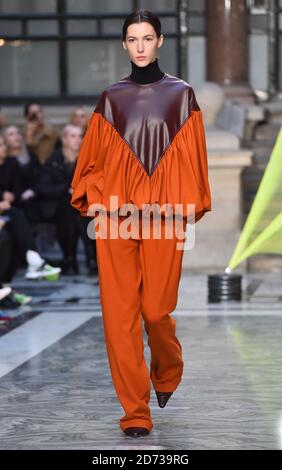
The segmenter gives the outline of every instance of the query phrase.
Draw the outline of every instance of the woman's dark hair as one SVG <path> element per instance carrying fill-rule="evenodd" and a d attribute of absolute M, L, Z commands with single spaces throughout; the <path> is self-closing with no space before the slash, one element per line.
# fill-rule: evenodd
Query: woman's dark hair
<path fill-rule="evenodd" d="M 126 35 L 128 26 L 135 23 L 139 23 L 145 21 L 151 24 L 153 27 L 156 33 L 157 37 L 160 37 L 161 33 L 161 23 L 158 17 L 150 11 L 148 10 L 143 9 L 139 9 L 128 15 L 125 19 L 122 30 L 122 40 L 125 41 L 126 39 Z"/>

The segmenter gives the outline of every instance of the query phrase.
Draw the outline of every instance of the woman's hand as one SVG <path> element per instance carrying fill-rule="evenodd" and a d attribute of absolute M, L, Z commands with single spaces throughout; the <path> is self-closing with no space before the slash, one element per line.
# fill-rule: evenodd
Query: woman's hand
<path fill-rule="evenodd" d="M 15 199 L 15 197 L 13 193 L 9 191 L 4 191 L 2 196 L 4 200 L 10 202 L 8 203 L 13 203 Z"/>
<path fill-rule="evenodd" d="M 35 192 L 31 189 L 26 189 L 21 195 L 21 199 L 25 201 L 34 197 L 35 196 Z"/>
<path fill-rule="evenodd" d="M 5 210 L 8 209 L 12 208 L 11 207 L 11 206 L 10 202 L 6 200 L 2 200 L 1 202 L 0 200 L 0 213 Z"/>

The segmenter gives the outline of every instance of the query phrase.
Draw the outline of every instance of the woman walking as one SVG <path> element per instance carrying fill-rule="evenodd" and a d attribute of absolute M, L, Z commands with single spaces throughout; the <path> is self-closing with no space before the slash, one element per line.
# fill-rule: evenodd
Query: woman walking
<path fill-rule="evenodd" d="M 138 10 L 125 18 L 122 34 L 123 48 L 128 52 L 132 69 L 130 75 L 107 87 L 101 94 L 89 121 L 80 149 L 72 182 L 72 196 L 71 203 L 84 217 L 92 206 L 99 203 L 105 208 L 104 226 L 109 234 L 110 223 L 120 229 L 124 227 L 126 212 L 119 213 L 115 219 L 112 201 L 118 201 L 115 209 L 135 207 L 138 216 L 135 220 L 145 219 L 129 237 L 119 234 L 116 238 L 109 236 L 96 238 L 97 259 L 99 272 L 100 296 L 106 345 L 111 373 L 115 390 L 125 413 L 120 420 L 120 427 L 128 436 L 137 437 L 148 434 L 154 426 L 149 406 L 151 380 L 158 399 L 159 406 L 163 408 L 181 381 L 184 364 L 181 345 L 175 334 L 176 320 L 170 314 L 176 307 L 182 266 L 183 244 L 179 250 L 180 235 L 174 233 L 169 239 L 164 230 L 167 217 L 160 212 L 160 238 L 145 235 L 145 226 L 151 230 L 153 223 L 151 215 L 144 217 L 144 208 L 168 205 L 172 208 L 171 217 L 174 221 L 183 215 L 181 223 L 185 235 L 187 221 L 191 219 L 190 204 L 194 205 L 194 223 L 201 219 L 206 212 L 211 210 L 211 198 L 209 185 L 205 136 L 201 111 L 198 105 L 193 88 L 186 81 L 162 71 L 158 65 L 157 51 L 164 41 L 159 18 L 147 10 Z M 145 361 L 142 334 L 142 317 L 144 322 L 151 354 L 150 372 Z"/>

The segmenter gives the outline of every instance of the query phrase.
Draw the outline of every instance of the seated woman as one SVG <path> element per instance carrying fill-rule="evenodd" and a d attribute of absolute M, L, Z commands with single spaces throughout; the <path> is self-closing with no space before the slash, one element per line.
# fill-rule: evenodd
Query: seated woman
<path fill-rule="evenodd" d="M 50 158 L 44 165 L 40 180 L 36 189 L 41 206 L 41 214 L 46 220 L 51 221 L 55 224 L 57 239 L 62 251 L 64 257 L 62 274 L 70 275 L 75 274 L 79 274 L 77 259 L 78 238 L 82 237 L 86 253 L 86 261 L 89 275 L 96 275 L 98 271 L 96 257 L 96 241 L 88 237 L 87 230 L 88 223 L 93 219 L 90 217 L 81 217 L 80 213 L 70 205 L 71 195 L 71 190 L 70 185 L 76 161 L 82 138 L 82 132 L 80 127 L 69 124 L 63 128 L 61 133 L 62 149 L 56 149 Z"/>
<path fill-rule="evenodd" d="M 5 225 L 7 222 L 0 215 L 0 308 L 3 309 L 9 308 L 7 309 L 15 308 L 28 304 L 32 299 L 32 297 L 18 292 L 10 286 L 4 285 L 9 277 L 9 269 L 11 260 L 12 244 L 8 233 L 5 229 Z M 0 313 L 0 321 L 2 318 L 1 311 Z"/>
<path fill-rule="evenodd" d="M 16 157 L 19 164 L 21 183 L 21 192 L 16 205 L 22 209 L 32 226 L 40 222 L 40 215 L 35 186 L 39 179 L 40 172 L 42 167 L 36 155 L 28 150 L 27 146 L 22 135 L 17 127 L 13 125 L 5 126 L 3 133 L 7 147 L 7 152 L 9 157 L 11 156 Z"/>
<path fill-rule="evenodd" d="M 74 109 L 70 116 L 70 123 L 81 128 L 82 132 L 82 136 L 84 135 L 86 130 L 89 119 L 90 116 L 87 113 L 83 106 L 79 106 Z"/>
<path fill-rule="evenodd" d="M 13 244 L 12 254 L 14 259 L 14 269 L 16 270 L 19 257 L 27 264 L 27 270 L 25 276 L 28 279 L 35 279 L 47 277 L 61 272 L 61 268 L 57 267 L 53 267 L 44 260 L 36 250 L 36 246 L 31 227 L 22 210 L 15 206 L 19 199 L 21 192 L 21 181 L 19 164 L 16 158 L 7 156 L 7 148 L 4 137 L 0 133 L 0 215 L 5 216 L 6 222 L 5 227 L 9 233 Z"/>

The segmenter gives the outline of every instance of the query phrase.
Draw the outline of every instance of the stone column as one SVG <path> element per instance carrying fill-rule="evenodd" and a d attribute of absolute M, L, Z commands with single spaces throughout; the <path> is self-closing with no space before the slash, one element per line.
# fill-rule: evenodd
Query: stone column
<path fill-rule="evenodd" d="M 249 59 L 248 46 L 248 12 L 246 0 L 206 0 L 206 4 L 207 62 L 207 80 L 215 82 L 224 87 L 225 95 L 238 99 L 243 102 L 254 102 L 254 95 L 248 83 L 248 63 Z"/>

